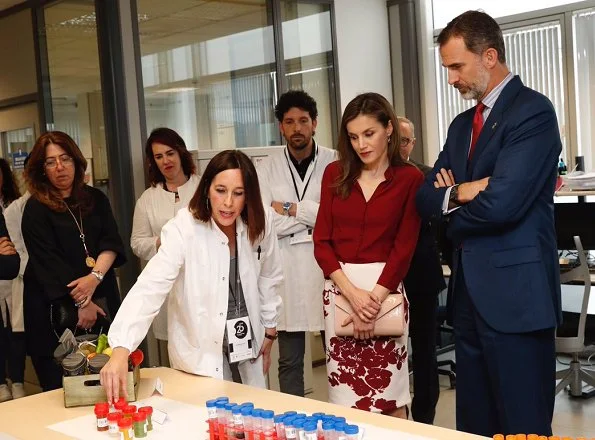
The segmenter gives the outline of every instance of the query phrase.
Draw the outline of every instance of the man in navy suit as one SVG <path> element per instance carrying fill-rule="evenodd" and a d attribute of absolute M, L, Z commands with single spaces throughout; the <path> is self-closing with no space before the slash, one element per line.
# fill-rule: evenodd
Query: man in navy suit
<path fill-rule="evenodd" d="M 554 108 L 546 97 L 524 86 L 520 78 L 511 74 L 506 65 L 504 43 L 500 28 L 492 18 L 483 12 L 468 11 L 452 20 L 438 37 L 442 64 L 448 71 L 448 81 L 467 99 L 478 100 L 475 107 L 457 116 L 450 125 L 446 142 L 432 171 L 417 195 L 418 211 L 424 220 L 441 219 L 448 222 L 447 231 L 455 250 L 453 258 L 453 307 L 457 372 L 457 429 L 481 435 L 531 433 L 550 436 L 555 396 L 555 328 L 561 320 L 559 273 L 554 224 L 553 195 L 557 176 L 556 164 L 562 147 Z"/>

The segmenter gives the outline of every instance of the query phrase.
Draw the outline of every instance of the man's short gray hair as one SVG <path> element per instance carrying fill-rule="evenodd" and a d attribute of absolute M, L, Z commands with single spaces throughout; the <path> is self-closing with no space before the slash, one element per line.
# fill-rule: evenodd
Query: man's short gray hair
<path fill-rule="evenodd" d="M 397 121 L 400 123 L 405 123 L 409 124 L 410 127 L 413 135 L 415 134 L 415 127 L 412 121 L 405 117 L 399 116 L 397 116 Z"/>

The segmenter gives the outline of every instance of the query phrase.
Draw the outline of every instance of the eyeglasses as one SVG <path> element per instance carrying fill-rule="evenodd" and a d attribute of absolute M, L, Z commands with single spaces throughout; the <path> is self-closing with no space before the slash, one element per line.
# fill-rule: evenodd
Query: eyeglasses
<path fill-rule="evenodd" d="M 401 137 L 400 142 L 400 146 L 406 146 L 412 142 L 415 141 L 415 138 Z"/>
<path fill-rule="evenodd" d="M 59 161 L 63 167 L 74 165 L 73 164 L 73 159 L 70 155 L 66 154 L 63 154 L 57 157 L 53 157 L 46 159 L 45 163 L 44 164 L 45 168 L 52 169 L 57 167 Z"/>

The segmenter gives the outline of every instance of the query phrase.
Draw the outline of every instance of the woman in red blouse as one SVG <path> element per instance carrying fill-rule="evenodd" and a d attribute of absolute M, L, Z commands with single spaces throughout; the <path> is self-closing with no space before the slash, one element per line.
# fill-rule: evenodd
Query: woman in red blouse
<path fill-rule="evenodd" d="M 416 167 L 403 161 L 399 154 L 400 139 L 397 120 L 391 105 L 384 97 L 375 93 L 366 93 L 356 97 L 347 106 L 343 115 L 338 144 L 339 160 L 326 167 L 322 182 L 320 206 L 314 232 L 315 256 L 327 279 L 324 292 L 324 308 L 330 402 L 361 409 L 406 418 L 406 405 L 410 403 L 407 357 L 407 331 L 400 338 L 374 337 L 374 325 L 381 304 L 391 292 L 404 291 L 401 283 L 407 272 L 416 244 L 420 222 L 415 206 L 415 195 L 423 180 L 423 175 Z M 354 337 L 339 337 L 335 334 L 331 295 L 344 295 L 353 308 Z M 366 265 L 382 269 L 371 292 L 358 288 L 346 277 L 341 265 Z M 405 299 L 405 317 L 408 326 L 408 305 Z"/>

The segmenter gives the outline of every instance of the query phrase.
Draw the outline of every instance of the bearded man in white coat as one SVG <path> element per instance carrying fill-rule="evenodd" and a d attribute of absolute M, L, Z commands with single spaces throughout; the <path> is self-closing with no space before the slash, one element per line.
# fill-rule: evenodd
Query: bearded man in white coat
<path fill-rule="evenodd" d="M 278 325 L 279 355 L 279 380 L 281 392 L 304 397 L 304 357 L 306 332 L 322 331 L 324 327 L 322 296 L 324 281 L 323 274 L 314 258 L 312 236 L 319 206 L 322 176 L 327 165 L 336 160 L 336 152 L 316 144 L 313 138 L 317 124 L 318 111 L 315 100 L 304 91 L 294 90 L 282 94 L 275 108 L 275 115 L 279 122 L 280 131 L 286 141 L 286 148 L 264 159 L 257 168 L 263 203 L 274 211 L 273 215 L 282 257 L 285 283 L 281 291 L 283 306 Z"/>

